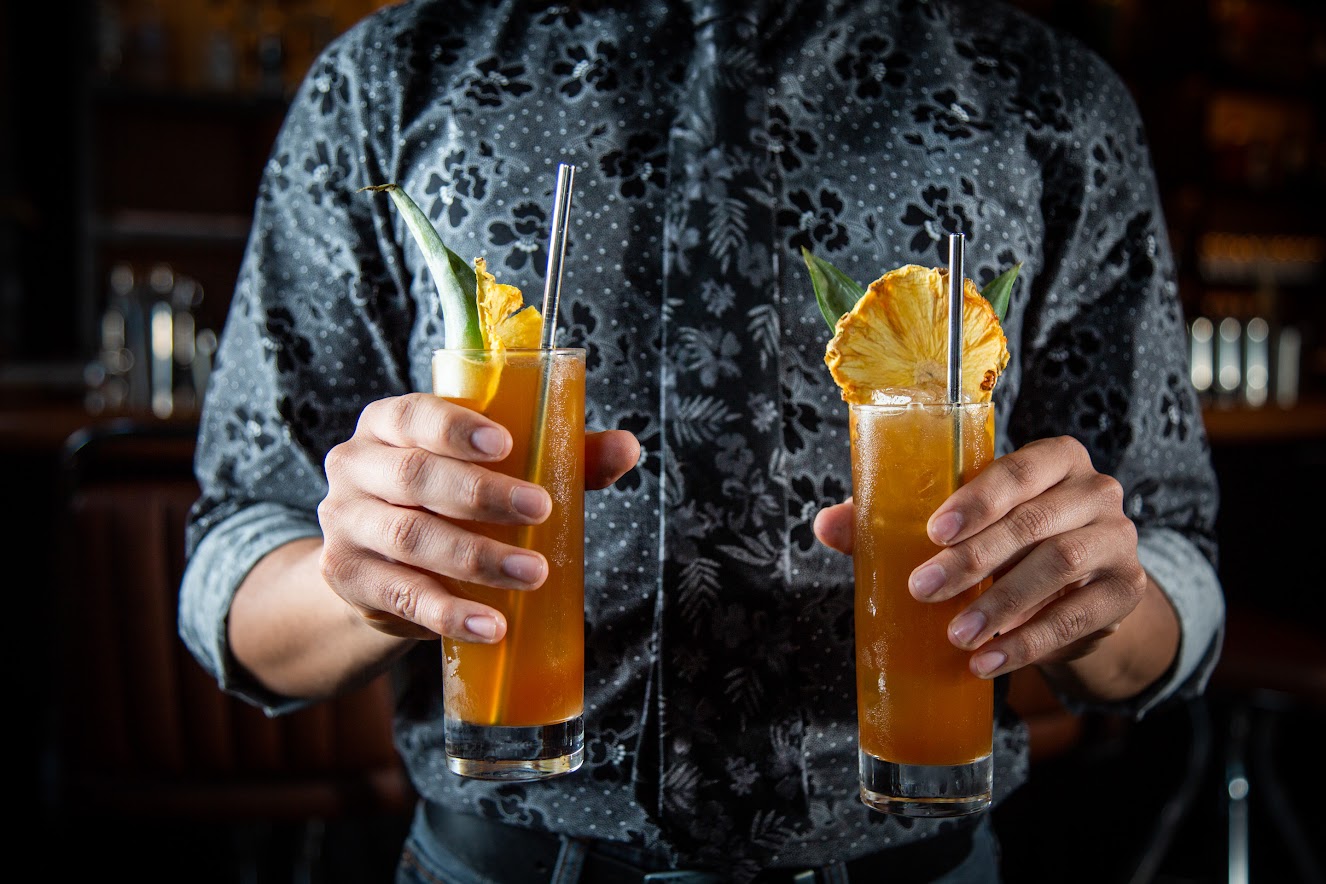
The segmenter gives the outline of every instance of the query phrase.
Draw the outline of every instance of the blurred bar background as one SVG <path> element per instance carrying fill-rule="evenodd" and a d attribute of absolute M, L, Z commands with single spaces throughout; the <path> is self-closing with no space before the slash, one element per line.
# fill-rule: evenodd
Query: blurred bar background
<path fill-rule="evenodd" d="M 179 567 L 178 523 L 190 495 L 191 434 L 244 245 L 258 180 L 290 95 L 323 45 L 384 3 L 367 0 L 81 0 L 0 4 L 0 447 L 10 499 L 5 534 L 18 622 L 11 719 L 22 722 L 23 790 L 44 848 L 93 839 L 105 859 L 148 880 L 232 880 L 387 881 L 412 796 L 392 760 L 384 694 L 371 692 L 287 724 L 262 721 L 220 698 L 174 641 L 170 592 Z M 1325 776 L 1317 759 L 1326 722 L 1326 595 L 1313 557 L 1326 473 L 1326 3 L 1310 0 L 1016 0 L 1017 4 L 1083 39 L 1123 74 L 1146 121 L 1178 266 L 1193 382 L 1199 391 L 1222 488 L 1220 567 L 1231 609 L 1226 655 L 1207 699 L 1136 724 L 1066 713 L 1034 685 L 1019 687 L 1014 698 L 1032 723 L 1033 777 L 996 819 L 1036 816 L 1042 835 L 1034 845 L 1007 828 L 1009 881 L 1059 881 L 1068 860 L 1098 851 L 1084 833 L 1099 825 L 1124 844 L 1073 881 L 1322 881 Z M 1054 812 L 1086 791 L 1097 801 L 1095 817 Z M 145 671 L 163 679 L 151 693 L 134 693 Z M 119 682 L 88 681 L 88 665 L 114 672 Z M 152 715 L 174 703 L 166 732 Z"/>

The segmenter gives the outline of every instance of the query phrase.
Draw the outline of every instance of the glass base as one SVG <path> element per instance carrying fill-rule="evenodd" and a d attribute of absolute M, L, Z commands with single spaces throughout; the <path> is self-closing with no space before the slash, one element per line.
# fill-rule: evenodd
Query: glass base
<path fill-rule="evenodd" d="M 982 811 L 991 805 L 993 773 L 993 756 L 987 755 L 970 763 L 953 765 L 916 765 L 884 761 L 861 750 L 859 754 L 861 790 L 861 800 L 868 806 L 878 811 L 900 816 L 928 818 L 962 816 Z"/>
<path fill-rule="evenodd" d="M 462 776 L 487 780 L 520 781 L 538 780 L 561 775 L 577 770 L 583 762 L 584 732 L 583 717 L 579 716 L 567 721 L 549 725 L 533 726 L 506 726 L 476 725 L 449 718 L 445 721 L 445 740 L 448 769 Z"/>

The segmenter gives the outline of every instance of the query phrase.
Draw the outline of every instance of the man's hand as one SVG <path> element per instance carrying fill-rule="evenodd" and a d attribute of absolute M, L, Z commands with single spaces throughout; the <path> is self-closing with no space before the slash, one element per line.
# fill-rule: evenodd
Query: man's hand
<path fill-rule="evenodd" d="M 373 402 L 363 410 L 353 437 L 329 451 L 325 462 L 329 491 L 317 510 L 324 535 L 320 566 L 325 581 L 376 629 L 393 636 L 427 639 L 441 635 L 468 641 L 499 642 L 507 626 L 501 612 L 450 593 L 450 581 L 463 581 L 510 589 L 533 590 L 547 578 L 547 564 L 540 554 L 488 539 L 458 524 L 464 522 L 524 525 L 541 523 L 551 513 L 551 498 L 541 486 L 500 474 L 486 466 L 503 460 L 513 448 L 508 430 L 473 411 L 428 394 L 411 394 Z M 624 430 L 585 434 L 586 488 L 607 487 L 636 465 L 640 451 L 636 438 Z"/>
<path fill-rule="evenodd" d="M 955 646 L 973 652 L 969 666 L 978 676 L 991 678 L 1030 664 L 1064 664 L 1090 655 L 1152 593 L 1160 597 L 1138 560 L 1136 527 L 1123 511 L 1123 491 L 1118 481 L 1095 470 L 1084 447 L 1070 436 L 1035 441 L 991 463 L 985 470 L 950 496 L 928 520 L 928 537 L 944 548 L 910 574 L 910 593 L 921 602 L 947 600 L 992 575 L 994 584 L 948 624 L 948 637 Z M 1156 660 L 1142 666 L 1116 661 L 1108 672 L 1137 671 L 1142 684 L 1088 686 L 1093 693 L 1128 695 L 1162 672 L 1177 646 L 1177 626 L 1163 600 L 1146 605 L 1149 618 L 1154 611 L 1160 635 L 1168 636 L 1173 645 L 1155 649 Z M 851 500 L 822 510 L 815 523 L 816 536 L 829 547 L 851 554 L 853 508 Z"/>

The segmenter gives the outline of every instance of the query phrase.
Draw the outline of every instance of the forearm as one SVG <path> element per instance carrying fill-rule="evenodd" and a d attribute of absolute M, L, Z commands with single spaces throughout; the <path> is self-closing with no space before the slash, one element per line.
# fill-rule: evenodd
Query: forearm
<path fill-rule="evenodd" d="M 1120 624 L 1116 631 L 1106 636 L 1087 654 L 1069 661 L 1042 664 L 1041 668 L 1047 679 L 1063 693 L 1086 702 L 1108 703 L 1128 700 L 1142 693 L 1164 675 L 1173 664 L 1179 648 L 1180 626 L 1175 610 L 1156 582 L 1148 576 L 1147 587 L 1140 603 Z"/>
<path fill-rule="evenodd" d="M 308 537 L 279 547 L 259 561 L 236 591 L 227 620 L 228 641 L 234 657 L 262 686 L 283 696 L 310 699 L 326 697 L 367 682 L 415 644 L 415 640 L 389 636 L 371 627 L 357 612 L 328 586 L 320 573 L 321 540 Z"/>

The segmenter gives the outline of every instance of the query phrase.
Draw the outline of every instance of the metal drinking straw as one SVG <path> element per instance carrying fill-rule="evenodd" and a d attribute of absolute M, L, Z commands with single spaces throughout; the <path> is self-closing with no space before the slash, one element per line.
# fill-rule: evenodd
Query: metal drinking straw
<path fill-rule="evenodd" d="M 558 309 L 572 188 L 574 180 L 574 166 L 563 163 L 558 166 L 550 233 L 549 250 L 542 307 L 540 350 L 550 351 L 555 348 Z M 543 361 L 540 388 L 536 400 L 536 408 L 526 472 L 531 481 L 538 481 L 541 471 L 541 454 L 546 422 L 547 401 L 552 380 L 552 359 L 549 355 Z"/>
<path fill-rule="evenodd" d="M 547 420 L 547 407 L 553 375 L 553 359 L 551 352 L 555 347 L 557 318 L 568 222 L 575 167 L 564 163 L 558 166 L 553 205 L 541 320 L 540 350 L 545 352 L 541 367 L 541 377 L 536 399 L 525 473 L 527 480 L 539 484 L 542 476 L 543 452 Z M 497 661 L 496 690 L 492 720 L 496 724 L 505 714 L 510 692 L 510 680 L 514 674 L 512 643 L 505 639 Z M 509 618 L 518 619 L 524 600 L 524 591 L 514 592 Z M 530 548 L 533 531 L 532 527 L 522 530 L 517 546 Z"/>
<path fill-rule="evenodd" d="M 955 490 L 961 483 L 963 470 L 962 419 L 962 360 L 964 267 L 965 259 L 965 236 L 961 233 L 949 235 L 949 257 L 948 278 L 949 284 L 947 398 L 953 410 L 953 473 Z"/>

